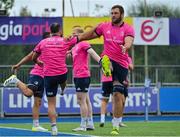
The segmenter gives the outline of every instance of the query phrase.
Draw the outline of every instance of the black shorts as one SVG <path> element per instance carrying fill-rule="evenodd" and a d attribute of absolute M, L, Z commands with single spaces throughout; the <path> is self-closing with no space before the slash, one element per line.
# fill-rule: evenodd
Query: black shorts
<path fill-rule="evenodd" d="M 113 69 L 112 76 L 113 77 L 113 81 L 119 81 L 123 86 L 123 81 L 126 81 L 128 76 L 128 69 L 123 67 L 119 64 L 116 62 L 111 60 L 112 65 Z M 126 86 L 124 86 L 124 90 L 119 92 L 123 93 L 126 97 L 128 95 L 128 91 Z"/>
<path fill-rule="evenodd" d="M 28 88 L 32 90 L 34 94 L 34 97 L 37 97 L 42 98 L 43 97 L 44 89 L 44 80 L 41 76 L 35 75 L 30 74 L 29 77 L 27 87 L 28 85 Z"/>
<path fill-rule="evenodd" d="M 58 89 L 58 85 L 63 83 L 66 82 L 67 78 L 67 73 L 64 74 L 55 76 L 45 76 L 44 79 L 45 84 L 46 96 L 48 97 L 52 97 L 56 96 Z"/>
<path fill-rule="evenodd" d="M 111 60 L 112 65 L 113 69 L 112 75 L 113 79 L 114 82 L 115 80 L 121 82 L 119 83 L 123 83 L 123 80 L 124 82 L 127 78 L 128 74 L 128 69 L 123 67 L 119 64 L 116 62 Z"/>
<path fill-rule="evenodd" d="M 102 82 L 102 97 L 105 98 L 109 99 L 111 93 L 112 95 L 113 91 L 113 82 L 111 81 L 107 81 L 109 82 Z"/>
<path fill-rule="evenodd" d="M 90 83 L 90 77 L 86 77 L 82 78 L 74 78 L 74 85 L 75 83 L 76 92 L 88 92 Z"/>

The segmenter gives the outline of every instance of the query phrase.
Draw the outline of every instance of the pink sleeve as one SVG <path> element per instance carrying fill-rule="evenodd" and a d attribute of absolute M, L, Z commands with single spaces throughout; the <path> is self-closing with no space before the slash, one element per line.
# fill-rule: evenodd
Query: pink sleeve
<path fill-rule="evenodd" d="M 103 30 L 104 23 L 100 23 L 96 28 L 96 30 L 95 31 L 98 36 L 101 36 L 103 33 L 104 28 Z"/>
<path fill-rule="evenodd" d="M 92 47 L 91 46 L 88 42 L 85 42 L 84 41 L 82 49 L 83 48 L 85 50 L 87 50 Z"/>
<path fill-rule="evenodd" d="M 70 46 L 68 47 L 74 46 L 77 42 L 78 44 L 78 37 L 77 36 L 73 36 L 71 39 L 67 40 L 64 39 L 65 45 Z"/>
<path fill-rule="evenodd" d="M 134 37 L 135 34 L 134 29 L 132 26 L 128 25 L 125 33 L 125 36 L 129 36 Z"/>

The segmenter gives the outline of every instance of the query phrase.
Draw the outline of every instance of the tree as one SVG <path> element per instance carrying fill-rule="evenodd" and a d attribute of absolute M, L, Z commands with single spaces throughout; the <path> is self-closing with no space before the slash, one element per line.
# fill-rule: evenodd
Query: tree
<path fill-rule="evenodd" d="M 150 4 L 148 5 L 148 4 L 146 5 L 147 17 L 152 17 L 154 16 L 154 12 L 158 10 L 162 11 L 163 13 L 163 17 L 171 17 L 180 18 L 180 10 L 179 8 L 175 8 L 171 7 L 168 5 L 162 4 L 164 5 L 156 4 Z M 144 17 L 145 11 L 145 6 L 144 1 L 140 0 L 142 1 L 138 0 L 140 1 L 136 4 L 138 5 L 131 5 L 128 11 L 128 16 L 137 17 Z"/>
<path fill-rule="evenodd" d="M 109 13 L 102 12 L 102 11 L 104 7 L 103 5 L 99 4 L 95 4 L 95 7 L 93 13 L 96 17 L 104 17 L 109 15 Z"/>
<path fill-rule="evenodd" d="M 1 0 L 0 3 L 0 9 L 3 9 L 7 11 L 7 15 L 9 15 L 9 10 L 13 7 L 14 3 L 14 0 Z"/>
<path fill-rule="evenodd" d="M 29 11 L 27 6 L 23 7 L 21 7 L 20 12 L 20 16 L 24 16 L 24 17 L 28 16 L 32 16 L 31 12 Z"/>

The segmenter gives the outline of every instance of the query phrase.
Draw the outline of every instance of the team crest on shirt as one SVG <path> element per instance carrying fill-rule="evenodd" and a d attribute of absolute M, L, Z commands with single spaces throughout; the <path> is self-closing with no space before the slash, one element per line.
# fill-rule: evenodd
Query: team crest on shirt
<path fill-rule="evenodd" d="M 109 34 L 111 33 L 109 29 L 106 33 Z"/>
<path fill-rule="evenodd" d="M 121 31 L 120 34 L 120 36 L 124 36 L 124 32 Z"/>

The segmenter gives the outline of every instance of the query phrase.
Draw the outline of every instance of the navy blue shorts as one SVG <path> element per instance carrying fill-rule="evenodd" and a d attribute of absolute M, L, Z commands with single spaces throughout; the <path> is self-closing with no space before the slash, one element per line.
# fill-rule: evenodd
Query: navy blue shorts
<path fill-rule="evenodd" d="M 113 92 L 113 82 L 111 81 L 107 81 L 109 82 L 102 82 L 102 94 L 103 98 L 109 98 L 110 97 L 110 93 L 111 95 Z"/>
<path fill-rule="evenodd" d="M 126 81 L 128 76 L 128 69 L 123 67 L 116 62 L 111 60 L 112 65 L 113 69 L 112 76 L 113 77 L 113 81 L 119 81 L 123 86 L 123 81 Z M 119 91 L 126 96 L 128 95 L 128 91 L 126 86 L 124 86 L 124 90 L 123 91 Z"/>
<path fill-rule="evenodd" d="M 90 77 L 87 77 L 83 78 L 74 78 L 74 82 L 76 90 L 76 92 L 88 92 L 90 83 Z"/>
<path fill-rule="evenodd" d="M 45 76 L 44 79 L 45 84 L 46 96 L 48 97 L 52 97 L 56 96 L 58 89 L 58 85 L 63 83 L 66 82 L 67 78 L 67 73 L 64 74 L 55 76 Z"/>
<path fill-rule="evenodd" d="M 28 85 L 27 83 L 28 88 L 29 88 L 33 91 L 34 95 L 34 97 L 37 97 L 42 98 L 43 97 L 44 89 L 44 80 L 41 76 L 35 75 L 30 74 L 28 81 Z"/>

